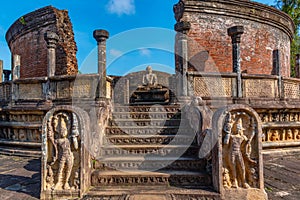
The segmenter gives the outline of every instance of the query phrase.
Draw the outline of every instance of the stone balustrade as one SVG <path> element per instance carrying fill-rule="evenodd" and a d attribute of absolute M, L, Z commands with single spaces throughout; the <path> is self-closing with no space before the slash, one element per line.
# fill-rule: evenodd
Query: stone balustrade
<path fill-rule="evenodd" d="M 18 79 L 14 81 L 0 83 L 0 102 L 10 102 L 12 99 L 12 95 L 14 96 L 13 101 L 40 101 L 45 100 L 48 94 L 52 100 L 83 99 L 96 99 L 98 94 L 97 87 L 99 80 L 99 75 L 95 74 L 87 74 L 89 75 L 65 76 L 57 76 L 49 78 L 50 82 L 50 89 L 47 85 L 47 77 L 38 78 Z M 112 98 L 112 79 L 107 76 L 107 86 L 106 91 L 108 100 Z M 14 87 L 14 94 L 12 94 L 12 87 Z"/>
<path fill-rule="evenodd" d="M 260 98 L 267 99 L 300 99 L 300 80 L 293 78 L 282 78 L 282 80 L 279 76 L 271 75 L 258 75 L 242 74 L 242 98 L 247 99 L 256 99 Z M 237 98 L 237 73 L 210 73 L 188 72 L 189 86 L 189 93 L 194 96 L 198 96 L 204 98 Z"/>

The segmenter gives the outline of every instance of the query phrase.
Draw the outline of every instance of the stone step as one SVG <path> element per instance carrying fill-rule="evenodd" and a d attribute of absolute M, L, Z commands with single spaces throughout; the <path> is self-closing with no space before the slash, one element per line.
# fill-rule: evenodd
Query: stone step
<path fill-rule="evenodd" d="M 210 175 L 206 173 L 201 172 L 179 171 L 161 171 L 157 172 L 141 171 L 107 171 L 95 170 L 92 174 L 91 181 L 91 185 L 95 187 L 102 186 L 131 186 L 129 187 L 136 186 L 160 185 L 163 186 L 181 186 L 179 187 L 188 186 L 210 186 L 212 183 Z"/>
<path fill-rule="evenodd" d="M 110 120 L 109 122 L 109 126 L 119 126 L 136 127 L 140 127 L 151 126 L 149 127 L 156 126 L 179 126 L 183 125 L 187 126 L 188 125 L 188 121 L 187 120 L 173 119 L 136 119 L 132 120 L 124 119 L 121 119 L 117 120 Z"/>
<path fill-rule="evenodd" d="M 155 145 L 168 144 L 172 143 L 173 144 L 195 144 L 195 136 L 178 135 L 133 135 L 135 136 L 130 135 L 116 135 L 112 136 L 107 136 L 104 140 L 104 144 L 126 145 L 139 145 L 150 144 Z"/>
<path fill-rule="evenodd" d="M 187 135 L 184 133 L 189 133 L 188 135 L 192 134 L 191 133 L 195 134 L 193 130 L 188 126 L 154 126 L 148 127 L 150 126 L 144 127 L 125 127 L 111 126 L 106 128 L 106 135 L 153 135 L 177 135 L 175 134 Z"/>
<path fill-rule="evenodd" d="M 115 112 L 112 114 L 112 118 L 115 119 L 152 119 L 179 119 L 181 118 L 181 114 L 177 112 Z"/>
<path fill-rule="evenodd" d="M 135 106 L 117 106 L 113 107 L 113 112 L 168 112 L 166 113 L 170 112 L 173 113 L 181 111 L 180 110 L 180 106 L 178 105 L 143 105 L 137 105 Z"/>
<path fill-rule="evenodd" d="M 41 158 L 41 151 L 40 149 L 22 148 L 4 146 L 0 145 L 0 154 L 4 155 L 15 156 L 33 157 Z"/>
<path fill-rule="evenodd" d="M 127 157 L 146 156 L 150 157 L 157 156 L 180 157 L 182 156 L 191 157 L 195 157 L 198 155 L 199 147 L 190 145 L 191 144 L 181 145 L 153 145 L 150 144 L 146 145 L 114 145 L 102 146 L 101 150 L 102 154 L 102 159 L 104 159 L 108 157 L 120 157 L 124 156 Z"/>
<path fill-rule="evenodd" d="M 9 155 L 21 156 L 30 157 L 40 157 L 41 155 L 41 143 L 34 142 L 20 141 L 14 141 L 2 139 L 0 141 L 0 154 Z"/>
<path fill-rule="evenodd" d="M 205 159 L 201 159 L 184 157 L 177 158 L 171 157 L 140 157 L 111 157 L 103 159 L 95 160 L 93 164 L 94 169 L 103 170 L 101 171 L 108 170 L 120 170 L 118 171 L 141 170 L 151 171 L 158 170 L 175 170 L 198 171 L 205 171 L 207 163 Z"/>
<path fill-rule="evenodd" d="M 93 187 L 87 194 L 83 199 L 84 200 L 106 199 L 115 200 L 127 199 L 130 200 L 222 200 L 220 193 L 215 192 L 212 187 L 208 186 L 197 186 L 185 188 L 181 187 L 163 186 L 162 185 L 156 186 L 146 185 L 148 186 L 122 187 L 108 187 L 110 186 L 102 187 Z"/>

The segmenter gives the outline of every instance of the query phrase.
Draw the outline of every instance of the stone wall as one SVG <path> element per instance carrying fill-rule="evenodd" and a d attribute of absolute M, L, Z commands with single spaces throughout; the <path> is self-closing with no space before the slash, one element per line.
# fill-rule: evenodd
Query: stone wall
<path fill-rule="evenodd" d="M 273 50 L 280 50 L 281 70 L 281 74 L 286 77 L 290 77 L 290 42 L 293 36 L 294 29 L 294 25 L 291 19 L 285 14 L 274 8 L 257 3 L 248 1 L 226 0 L 210 0 L 206 1 L 192 0 L 181 0 L 174 8 L 175 16 L 178 21 L 185 21 L 190 22 L 191 28 L 187 34 L 189 39 L 188 46 L 190 63 L 189 67 L 189 71 L 221 72 L 232 72 L 232 50 L 231 37 L 228 36 L 227 29 L 234 26 L 244 26 L 244 33 L 241 40 L 241 61 L 242 71 L 251 74 L 275 74 L 276 72 L 273 66 Z M 207 62 L 205 54 L 207 50 L 210 53 Z"/>
<path fill-rule="evenodd" d="M 47 76 L 47 50 L 46 43 L 44 39 L 44 33 L 47 31 L 51 31 L 57 33 L 60 38 L 56 49 L 57 53 L 56 60 L 56 71 L 55 75 L 73 75 L 78 73 L 78 66 L 76 57 L 77 47 L 74 39 L 74 35 L 71 22 L 69 18 L 67 10 L 59 10 L 51 6 L 47 6 L 23 16 L 18 19 L 9 29 L 6 34 L 6 39 L 12 54 L 17 54 L 21 56 L 20 78 L 27 78 Z"/>

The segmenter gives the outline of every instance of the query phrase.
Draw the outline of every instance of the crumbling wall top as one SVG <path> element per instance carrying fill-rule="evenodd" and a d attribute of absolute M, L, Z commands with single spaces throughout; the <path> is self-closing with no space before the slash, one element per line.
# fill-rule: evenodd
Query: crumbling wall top
<path fill-rule="evenodd" d="M 75 75 L 78 71 L 78 66 L 76 56 L 77 50 L 76 41 L 75 43 L 72 24 L 68 15 L 68 11 L 64 10 L 59 10 L 51 6 L 47 6 L 22 16 L 13 23 L 6 33 L 6 40 L 12 54 L 16 54 L 21 56 L 20 78 L 27 78 L 47 76 L 47 48 L 46 43 L 44 40 L 44 33 L 48 31 L 56 33 L 59 37 L 58 44 L 56 50 L 57 54 L 56 59 L 56 71 L 55 75 Z"/>

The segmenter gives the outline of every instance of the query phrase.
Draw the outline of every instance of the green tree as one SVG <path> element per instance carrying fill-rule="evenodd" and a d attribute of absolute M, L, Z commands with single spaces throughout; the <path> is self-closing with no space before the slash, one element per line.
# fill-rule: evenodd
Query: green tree
<path fill-rule="evenodd" d="M 295 32 L 295 36 L 291 44 L 291 76 L 295 78 L 295 74 L 296 56 L 299 52 L 300 48 L 300 38 L 299 34 L 300 16 L 300 0 L 275 0 L 276 5 L 275 6 L 275 7 L 288 14 L 293 20 L 295 24 L 296 28 Z"/>

